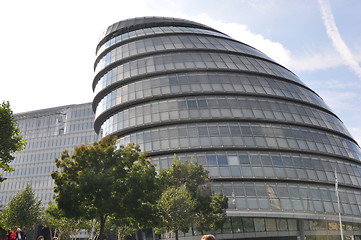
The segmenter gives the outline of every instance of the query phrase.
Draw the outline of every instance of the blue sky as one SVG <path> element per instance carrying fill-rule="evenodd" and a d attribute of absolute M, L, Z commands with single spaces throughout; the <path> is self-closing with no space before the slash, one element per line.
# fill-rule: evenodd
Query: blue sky
<path fill-rule="evenodd" d="M 0 29 L 1 33 L 0 44 L 1 49 L 0 62 L 0 100 L 10 101 L 13 111 L 17 113 L 64 105 L 91 102 L 93 97 L 91 86 L 96 45 L 100 35 L 107 27 L 115 22 L 129 18 L 145 16 L 156 16 L 179 17 L 200 22 L 215 28 L 239 40 L 257 48 L 288 68 L 299 76 L 303 82 L 319 94 L 346 125 L 357 141 L 361 144 L 361 26 L 361 0 L 355 0 L 181 0 L 133 0 L 129 1 L 119 0 L 31 0 L 14 0 L 0 2 Z"/>

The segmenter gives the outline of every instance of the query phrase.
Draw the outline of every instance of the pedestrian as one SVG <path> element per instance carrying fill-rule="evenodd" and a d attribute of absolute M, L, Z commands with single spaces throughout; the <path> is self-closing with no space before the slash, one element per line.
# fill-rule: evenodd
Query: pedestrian
<path fill-rule="evenodd" d="M 207 234 L 209 235 L 203 235 L 201 239 L 202 240 L 217 240 L 215 236 L 211 234 Z"/>
<path fill-rule="evenodd" d="M 41 236 L 38 236 L 37 240 L 45 240 L 44 236 L 40 235 Z"/>
<path fill-rule="evenodd" d="M 8 240 L 16 240 L 17 236 L 16 230 L 18 229 L 15 227 L 13 228 L 12 228 L 8 235 Z"/>
<path fill-rule="evenodd" d="M 18 227 L 16 231 L 17 235 L 17 239 L 20 240 L 26 240 L 26 234 L 19 228 Z"/>

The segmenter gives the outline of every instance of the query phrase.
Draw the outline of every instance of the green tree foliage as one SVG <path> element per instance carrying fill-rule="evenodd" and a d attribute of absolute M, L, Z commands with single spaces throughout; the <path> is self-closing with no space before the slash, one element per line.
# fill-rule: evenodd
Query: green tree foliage
<path fill-rule="evenodd" d="M 161 169 L 159 173 L 159 177 L 160 185 L 165 189 L 169 187 L 180 187 L 184 185 L 189 192 L 191 193 L 193 198 L 194 198 L 199 194 L 200 188 L 203 185 L 208 184 L 210 180 L 208 176 L 208 171 L 201 165 L 196 163 L 192 163 L 187 161 L 183 163 L 177 158 L 175 157 L 173 164 L 171 165 L 169 169 Z"/>
<path fill-rule="evenodd" d="M 126 220 L 137 228 L 147 225 L 152 221 L 154 201 L 154 194 L 157 194 L 155 179 L 156 174 L 155 168 L 146 157 L 145 153 L 141 153 L 139 147 L 133 144 L 117 147 L 115 138 L 106 137 L 92 145 L 82 145 L 74 148 L 74 152 L 71 156 L 67 151 L 63 152 L 60 159 L 55 160 L 57 167 L 62 170 L 51 173 L 55 183 L 56 201 L 59 207 L 64 213 L 66 217 L 83 217 L 90 220 L 95 219 L 100 222 L 99 237 L 102 240 L 105 223 L 108 217 L 113 215 L 120 221 Z"/>
<path fill-rule="evenodd" d="M 122 195 L 124 210 L 119 212 L 119 211 L 115 213 L 115 219 L 121 220 L 122 223 L 127 222 L 127 225 L 139 230 L 149 228 L 153 226 L 155 220 L 154 216 L 156 211 L 155 204 L 160 194 L 160 190 L 158 187 L 156 180 L 156 175 L 155 166 L 151 164 L 150 159 L 145 159 L 145 154 L 141 154 L 137 161 L 128 169 L 127 174 L 123 177 L 127 185 L 126 190 Z M 131 144 L 127 147 L 131 149 L 135 146 Z M 137 151 L 140 152 L 139 147 L 137 147 Z"/>
<path fill-rule="evenodd" d="M 76 219 L 74 218 L 69 218 L 65 217 L 63 213 L 57 206 L 54 202 L 50 202 L 48 207 L 45 211 L 43 216 L 42 223 L 44 226 L 49 228 L 51 237 L 52 233 L 60 239 L 63 237 L 68 238 L 71 236 L 76 236 L 81 229 L 86 229 L 91 224 L 87 221 L 81 218 Z"/>
<path fill-rule="evenodd" d="M 188 221 L 188 228 L 178 228 L 180 231 L 189 230 L 190 227 L 195 227 L 200 231 L 218 230 L 221 227 L 225 220 L 225 211 L 228 205 L 228 199 L 224 195 L 218 194 L 212 194 L 210 187 L 210 179 L 208 176 L 208 171 L 200 164 L 188 162 L 189 161 L 183 162 L 176 158 L 169 169 L 161 169 L 159 173 L 159 181 L 164 190 L 171 188 L 182 188 L 183 185 L 190 195 L 195 204 L 195 206 L 192 212 L 192 221 Z"/>
<path fill-rule="evenodd" d="M 4 229 L 10 229 L 13 227 L 19 227 L 26 230 L 32 230 L 33 226 L 40 222 L 42 211 L 41 204 L 41 200 L 36 200 L 31 185 L 27 185 L 25 189 L 21 192 L 14 196 L 10 201 L 6 207 L 0 214 L 0 218 L 1 218 L 4 225 Z"/>
<path fill-rule="evenodd" d="M 0 167 L 3 171 L 10 172 L 14 170 L 8 165 L 14 158 L 12 155 L 14 152 L 22 150 L 25 145 L 23 138 L 20 133 L 20 129 L 17 128 L 17 124 L 13 116 L 13 113 L 10 107 L 9 102 L 3 102 L 0 106 Z M 0 182 L 5 180 L 0 173 Z"/>
<path fill-rule="evenodd" d="M 186 189 L 185 185 L 178 187 L 170 187 L 163 191 L 160 199 L 158 202 L 159 217 L 161 221 L 161 226 L 160 230 L 174 231 L 176 235 L 176 239 L 178 240 L 178 229 L 184 232 L 188 231 L 194 218 L 193 212 L 196 205 L 195 201 L 192 197 L 191 193 Z"/>
<path fill-rule="evenodd" d="M 204 231 L 215 230 L 220 229 L 225 221 L 226 217 L 225 211 L 228 206 L 228 201 L 227 197 L 221 194 L 213 194 L 212 196 L 208 195 L 208 197 L 203 197 L 200 202 L 203 202 L 204 204 L 201 203 L 199 210 L 196 215 L 194 223 L 194 227 L 203 234 Z"/>
<path fill-rule="evenodd" d="M 119 218 L 114 215 L 109 218 L 110 229 L 117 235 L 117 239 L 125 239 L 125 237 L 133 235 L 138 229 L 142 229 L 141 228 L 137 228 L 137 226 L 138 225 L 134 224 L 134 221 L 132 217 L 127 218 Z"/>

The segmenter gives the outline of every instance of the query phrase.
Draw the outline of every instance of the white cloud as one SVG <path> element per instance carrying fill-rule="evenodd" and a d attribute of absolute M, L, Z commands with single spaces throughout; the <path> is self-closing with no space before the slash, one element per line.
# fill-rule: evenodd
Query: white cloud
<path fill-rule="evenodd" d="M 344 62 L 344 64 L 348 66 L 360 79 L 361 81 L 361 68 L 358 63 L 357 61 L 346 44 L 341 37 L 341 36 L 336 25 L 331 8 L 327 0 L 318 0 L 319 3 L 322 16 L 329 38 L 331 39 L 334 46 L 341 56 Z"/>
<path fill-rule="evenodd" d="M 199 22 L 212 27 L 213 28 L 219 30 L 235 39 L 251 46 L 261 51 L 274 60 L 279 63 L 286 66 L 288 65 L 291 59 L 291 52 L 280 43 L 271 40 L 266 38 L 262 35 L 251 32 L 246 25 L 235 23 L 227 23 L 217 20 L 211 18 L 206 14 L 204 13 L 192 18 L 193 21 Z"/>
<path fill-rule="evenodd" d="M 297 56 L 279 42 L 276 42 L 266 38 L 260 34 L 254 33 L 245 25 L 237 23 L 228 23 L 218 20 L 213 19 L 204 13 L 191 18 L 191 20 L 205 24 L 219 30 L 235 39 L 251 46 L 261 51 L 277 62 L 295 72 L 312 71 L 321 70 L 345 65 L 344 61 L 337 52 L 332 49 L 326 48 L 309 51 L 307 52 L 303 51 L 301 55 Z M 353 58 L 361 62 L 361 49 L 357 55 Z"/>
<path fill-rule="evenodd" d="M 322 49 L 308 51 L 304 51 L 299 55 L 292 54 L 291 58 L 287 66 L 287 67 L 296 72 L 308 72 L 327 69 L 341 66 L 345 66 L 344 60 L 340 56 L 334 49 L 326 48 Z M 361 50 L 355 50 L 353 55 L 355 60 L 359 62 L 361 61 Z"/>
<path fill-rule="evenodd" d="M 345 91 L 350 90 L 354 92 L 356 91 L 357 92 L 356 96 L 360 96 L 357 91 L 357 89 L 361 89 L 360 86 L 359 82 L 351 81 L 344 81 L 343 79 L 331 78 L 329 79 L 322 79 L 322 81 L 314 81 L 313 80 L 312 85 L 314 88 L 324 90 L 322 91 L 328 90 L 341 91 L 339 90 Z"/>
<path fill-rule="evenodd" d="M 312 71 L 325 69 L 335 67 L 336 67 L 344 64 L 337 53 L 331 51 L 317 52 L 313 51 L 315 52 L 309 53 L 305 53 L 301 56 L 295 57 L 293 56 L 290 61 L 289 66 L 292 69 L 296 71 Z"/>
<path fill-rule="evenodd" d="M 355 105 L 355 99 L 356 99 L 360 98 L 359 94 L 355 93 L 356 92 L 344 91 L 339 91 L 339 89 L 333 88 L 331 86 L 331 88 L 323 90 L 318 91 L 318 94 L 324 99 L 326 103 L 332 107 L 332 109 L 336 111 L 336 112 L 341 111 L 346 111 L 355 110 L 359 109 L 359 105 L 356 103 Z M 329 82 L 327 85 L 331 85 Z"/>

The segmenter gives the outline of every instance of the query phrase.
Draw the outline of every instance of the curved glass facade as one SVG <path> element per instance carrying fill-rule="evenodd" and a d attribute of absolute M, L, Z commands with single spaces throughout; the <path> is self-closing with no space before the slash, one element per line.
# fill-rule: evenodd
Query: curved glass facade
<path fill-rule="evenodd" d="M 208 169 L 213 180 L 212 187 L 214 192 L 222 192 L 229 198 L 228 221 L 220 231 L 220 238 L 242 238 L 288 236 L 292 239 L 297 236 L 313 239 L 316 235 L 322 235 L 322 239 L 336 239 L 337 233 L 338 208 L 335 192 L 335 169 L 338 177 L 341 214 L 345 223 L 345 234 L 351 236 L 361 235 L 357 222 L 361 222 L 361 149 L 340 120 L 316 93 L 309 88 L 294 74 L 259 51 L 207 26 L 181 19 L 151 17 L 131 19 L 119 22 L 109 27 L 98 44 L 93 87 L 95 94 L 93 105 L 95 113 L 95 130 L 103 136 L 114 135 L 119 137 L 120 144 L 135 142 L 150 155 L 158 168 L 166 168 L 170 166 L 176 153 L 178 157 L 200 163 Z M 190 231 L 185 237 L 198 234 Z"/>

